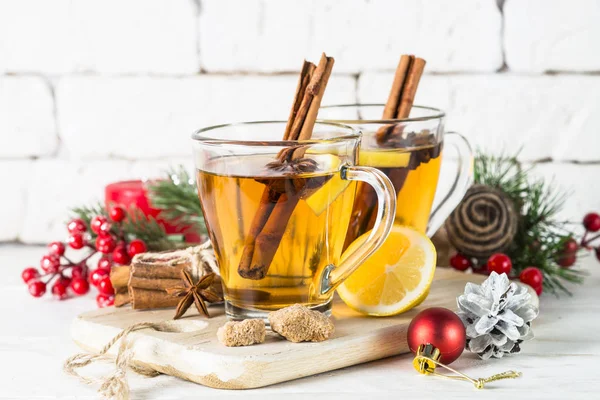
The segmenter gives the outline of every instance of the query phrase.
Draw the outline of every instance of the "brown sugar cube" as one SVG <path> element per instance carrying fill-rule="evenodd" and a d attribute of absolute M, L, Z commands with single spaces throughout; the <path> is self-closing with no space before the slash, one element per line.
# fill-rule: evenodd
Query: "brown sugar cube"
<path fill-rule="evenodd" d="M 218 329 L 217 336 L 220 342 L 224 345 L 229 347 L 246 346 L 264 342 L 266 333 L 265 324 L 263 320 L 257 319 L 247 319 L 240 321 L 230 321 Z"/>
<path fill-rule="evenodd" d="M 272 330 L 284 337 L 288 340 L 296 343 L 306 341 L 318 342 L 326 340 L 334 333 L 334 325 L 328 317 L 320 312 L 311 310 L 304 306 L 296 304 L 277 311 L 269 313 L 268 317 Z"/>

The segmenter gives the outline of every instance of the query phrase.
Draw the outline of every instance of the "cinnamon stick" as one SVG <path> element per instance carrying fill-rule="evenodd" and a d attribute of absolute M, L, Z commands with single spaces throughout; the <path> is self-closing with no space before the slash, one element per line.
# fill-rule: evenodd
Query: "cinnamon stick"
<path fill-rule="evenodd" d="M 403 86 L 404 87 L 406 77 L 410 64 L 414 61 L 415 57 L 412 55 L 402 55 L 396 70 L 392 86 L 383 114 L 383 119 L 394 119 L 396 116 L 400 102 Z"/>
<path fill-rule="evenodd" d="M 257 280 L 264 278 L 273 259 L 290 218 L 305 189 L 306 180 L 296 180 L 292 178 L 284 180 L 284 192 L 275 189 L 281 183 L 267 183 L 247 237 L 238 268 L 239 275 L 245 278 Z M 319 64 L 315 69 L 304 62 L 287 126 L 283 136 L 284 140 L 307 140 L 311 137 L 321 100 L 333 67 L 334 60 L 323 53 Z M 304 154 L 303 148 L 292 148 L 282 150 L 278 156 L 278 163 L 281 164 L 301 159 Z M 305 85 L 307 79 L 309 83 Z M 298 102 L 300 96 L 302 100 Z M 297 186 L 299 181 L 301 185 Z"/>
<path fill-rule="evenodd" d="M 403 87 L 402 94 L 396 115 L 397 119 L 407 118 L 410 114 L 411 109 L 413 105 L 414 99 L 426 62 L 423 58 L 414 58 L 414 61 L 410 64 L 404 86 Z"/>
<path fill-rule="evenodd" d="M 391 90 L 386 104 L 384 108 L 383 119 L 403 119 L 409 117 L 411 111 L 418 86 L 425 67 L 426 61 L 413 55 L 402 55 L 396 70 Z M 402 134 L 403 126 L 386 125 L 379 128 L 376 134 L 377 144 L 384 145 L 391 136 Z"/>

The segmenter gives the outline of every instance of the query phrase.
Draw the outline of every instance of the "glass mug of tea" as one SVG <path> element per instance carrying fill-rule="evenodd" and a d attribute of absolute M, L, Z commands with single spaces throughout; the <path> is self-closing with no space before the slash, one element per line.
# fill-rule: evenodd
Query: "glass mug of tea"
<path fill-rule="evenodd" d="M 473 155 L 468 141 L 458 133 L 444 131 L 445 112 L 431 107 L 413 106 L 409 118 L 401 119 L 382 120 L 384 104 L 354 104 L 349 105 L 325 106 L 319 110 L 319 120 L 346 124 L 362 132 L 362 140 L 359 161 L 359 165 L 377 168 L 390 178 L 394 186 L 397 203 L 395 220 L 397 224 L 408 225 L 430 236 L 434 234 L 462 199 L 473 180 Z M 372 228 L 377 207 L 376 198 L 371 188 L 359 183 L 351 220 L 344 248 Z M 457 169 L 449 191 L 432 212 L 432 207 L 437 189 L 443 150 L 447 146 L 455 147 L 457 154 Z"/>
<path fill-rule="evenodd" d="M 393 225 L 396 203 L 393 186 L 385 174 L 375 168 L 356 166 L 361 134 L 353 128 L 335 123 L 316 123 L 310 141 L 285 141 L 280 139 L 287 123 L 274 121 L 220 125 L 199 130 L 192 136 L 199 197 L 211 241 L 218 261 L 223 284 L 226 314 L 232 319 L 265 318 L 267 313 L 296 303 L 324 312 L 330 312 L 334 289 L 341 283 L 368 257 L 382 245 Z M 372 188 L 377 206 L 371 233 L 364 246 L 340 260 L 358 183 Z"/>

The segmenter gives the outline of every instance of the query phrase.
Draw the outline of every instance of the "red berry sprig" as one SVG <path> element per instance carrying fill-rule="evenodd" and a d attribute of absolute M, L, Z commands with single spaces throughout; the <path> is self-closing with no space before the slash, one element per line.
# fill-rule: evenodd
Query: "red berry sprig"
<path fill-rule="evenodd" d="M 110 279 L 110 269 L 113 264 L 120 265 L 127 265 L 134 255 L 148 251 L 144 241 L 137 239 L 127 242 L 122 225 L 128 215 L 122 207 L 117 206 L 110 209 L 108 213 L 110 220 L 104 215 L 99 215 L 91 218 L 89 230 L 97 235 L 95 242 L 91 243 L 91 236 L 84 221 L 80 219 L 73 219 L 67 225 L 68 236 L 66 243 L 60 242 L 53 242 L 48 245 L 48 253 L 43 256 L 40 261 L 40 267 L 41 271 L 33 267 L 24 268 L 21 275 L 22 279 L 27 285 L 30 294 L 35 297 L 40 297 L 45 294 L 49 285 L 52 295 L 59 300 L 67 299 L 70 293 L 79 296 L 87 294 L 90 289 L 90 284 L 99 290 L 96 300 L 98 307 L 105 307 L 113 305 L 115 292 Z M 66 245 L 75 250 L 86 250 L 86 254 L 81 260 L 74 262 L 65 256 Z M 103 255 L 98 261 L 95 269 L 88 271 L 88 261 L 99 252 Z"/>
<path fill-rule="evenodd" d="M 580 243 L 580 248 L 590 250 L 594 250 L 597 259 L 600 261 L 600 243 L 595 246 L 591 243 L 596 242 L 600 237 L 600 233 L 597 234 L 591 237 L 588 237 L 590 233 L 595 233 L 600 231 L 600 215 L 594 212 L 590 212 L 584 216 L 583 221 L 583 225 L 586 231 Z"/>

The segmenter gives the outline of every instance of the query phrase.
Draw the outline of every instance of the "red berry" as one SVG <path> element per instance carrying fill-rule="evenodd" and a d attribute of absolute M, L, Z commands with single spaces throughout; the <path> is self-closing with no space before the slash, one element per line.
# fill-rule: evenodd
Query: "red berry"
<path fill-rule="evenodd" d="M 99 215 L 92 218 L 90 224 L 90 228 L 94 233 L 99 234 L 102 230 L 100 229 L 103 224 L 107 222 L 107 218 L 102 215 Z"/>
<path fill-rule="evenodd" d="M 30 294 L 34 297 L 41 297 L 46 291 L 46 285 L 44 282 L 37 280 L 33 280 L 28 283 L 28 289 Z"/>
<path fill-rule="evenodd" d="M 60 258 L 54 255 L 44 255 L 41 259 L 40 263 L 41 269 L 47 273 L 55 273 L 59 271 L 60 265 Z"/>
<path fill-rule="evenodd" d="M 539 268 L 533 267 L 527 267 L 520 273 L 519 277 L 520 281 L 534 288 L 541 287 L 543 282 L 543 275 Z"/>
<path fill-rule="evenodd" d="M 456 253 L 450 260 L 450 265 L 455 269 L 460 271 L 464 271 L 471 267 L 471 262 L 468 258 L 463 255 L 459 253 Z"/>
<path fill-rule="evenodd" d="M 65 276 L 60 276 L 57 280 L 56 282 L 58 283 L 59 282 L 66 287 L 69 287 L 71 282 L 71 278 L 69 278 Z"/>
<path fill-rule="evenodd" d="M 95 286 L 98 286 L 100 280 L 106 276 L 109 276 L 109 272 L 105 269 L 95 269 L 97 270 L 93 270 L 90 274 L 90 283 Z"/>
<path fill-rule="evenodd" d="M 583 224 L 586 230 L 592 232 L 596 232 L 600 230 L 600 215 L 596 213 L 590 213 L 586 214 L 583 220 Z"/>
<path fill-rule="evenodd" d="M 67 229 L 70 234 L 82 233 L 86 232 L 87 229 L 85 224 L 83 220 L 79 219 L 74 219 L 67 224 Z"/>
<path fill-rule="evenodd" d="M 28 267 L 23 270 L 21 276 L 24 282 L 27 283 L 33 279 L 37 279 L 40 275 L 38 270 L 37 269 L 32 267 Z"/>
<path fill-rule="evenodd" d="M 89 284 L 87 280 L 83 278 L 73 278 L 70 285 L 72 291 L 77 295 L 82 295 L 86 294 L 89 290 Z"/>
<path fill-rule="evenodd" d="M 77 278 L 84 278 L 85 272 L 85 270 L 83 266 L 81 265 L 77 265 L 71 268 L 71 277 L 72 279 Z"/>
<path fill-rule="evenodd" d="M 577 259 L 576 254 L 572 253 L 570 254 L 565 254 L 559 257 L 557 261 L 557 262 L 561 267 L 566 268 L 570 267 L 575 264 L 576 260 Z"/>
<path fill-rule="evenodd" d="M 105 222 L 99 227 L 100 234 L 107 235 L 109 234 L 112 227 L 112 224 L 109 222 Z"/>
<path fill-rule="evenodd" d="M 125 265 L 129 264 L 130 260 L 130 258 L 124 244 L 121 244 L 116 247 L 112 253 L 112 260 L 118 265 Z"/>
<path fill-rule="evenodd" d="M 110 295 L 114 295 L 114 289 L 112 285 L 112 283 L 109 276 L 104 276 L 106 277 L 101 278 L 97 286 L 98 290 L 101 294 Z"/>
<path fill-rule="evenodd" d="M 65 299 L 67 296 L 67 286 L 62 283 L 61 281 L 56 281 L 58 282 L 55 282 L 51 289 L 52 294 L 58 299 L 61 300 Z"/>
<path fill-rule="evenodd" d="M 100 294 L 98 294 L 96 298 L 97 305 L 100 309 L 101 308 L 112 306 L 114 305 L 114 296 L 110 295 Z"/>
<path fill-rule="evenodd" d="M 53 254 L 57 256 L 61 256 L 64 255 L 65 251 L 65 245 L 61 242 L 53 242 L 48 245 L 50 254 Z"/>
<path fill-rule="evenodd" d="M 542 294 L 543 290 L 543 285 L 541 284 L 535 287 L 533 287 L 534 290 L 539 297 Z"/>
<path fill-rule="evenodd" d="M 80 233 L 75 233 L 68 237 L 67 242 L 71 248 L 76 249 L 80 249 L 84 247 L 85 243 L 84 236 Z"/>
<path fill-rule="evenodd" d="M 126 214 L 124 208 L 119 206 L 114 206 L 109 212 L 111 220 L 115 222 L 120 222 L 124 220 Z"/>
<path fill-rule="evenodd" d="M 487 262 L 487 269 L 488 273 L 495 272 L 499 274 L 505 273 L 508 275 L 510 274 L 512 267 L 512 263 L 510 258 L 506 255 L 502 253 L 498 253 L 491 255 Z"/>
<path fill-rule="evenodd" d="M 116 242 L 113 236 L 109 235 L 99 235 L 96 240 L 96 249 L 101 252 L 105 254 L 109 254 L 110 253 L 114 250 L 116 246 Z"/>
<path fill-rule="evenodd" d="M 129 244 L 128 249 L 128 253 L 131 258 L 138 254 L 143 253 L 147 251 L 147 247 L 144 241 L 139 239 L 133 239 Z"/>
<path fill-rule="evenodd" d="M 112 264 L 111 260 L 107 257 L 101 257 L 98 262 L 97 264 L 97 268 L 105 270 L 110 271 Z"/>
<path fill-rule="evenodd" d="M 566 253 L 576 253 L 579 248 L 579 246 L 576 240 L 572 238 L 569 238 L 564 242 L 563 247 L 563 252 Z"/>

